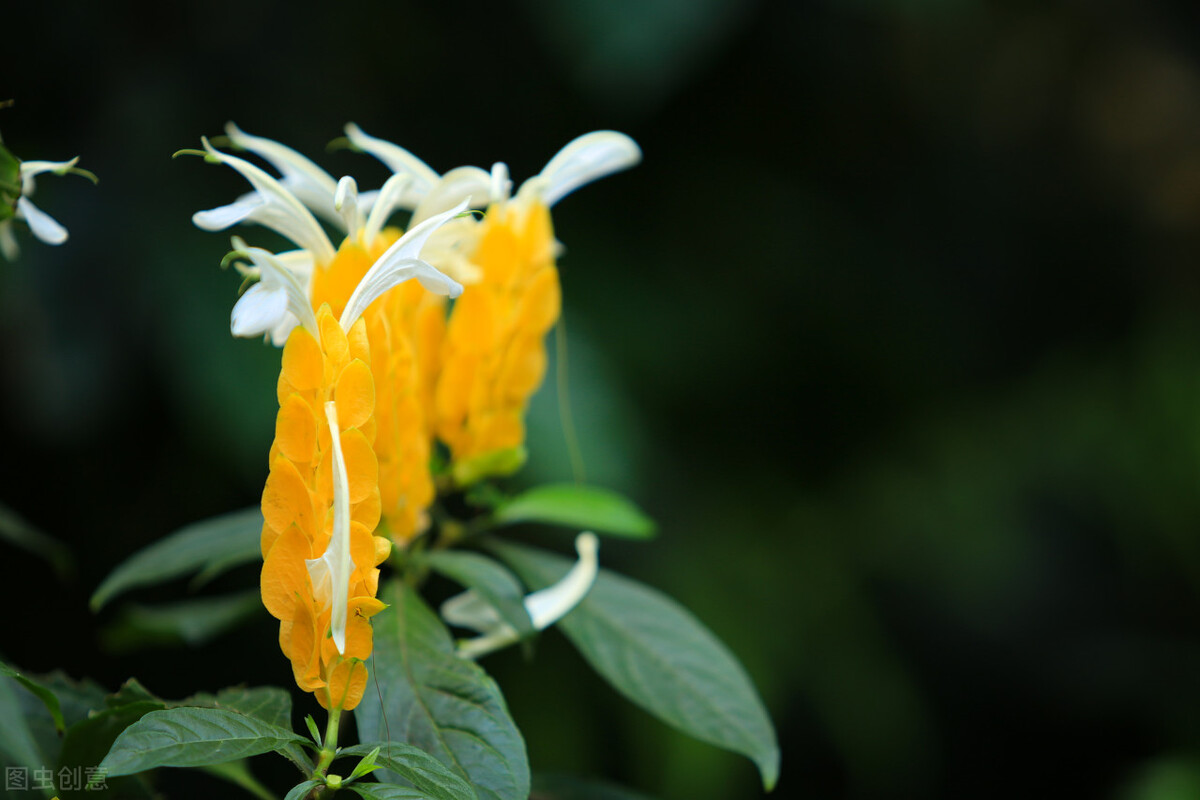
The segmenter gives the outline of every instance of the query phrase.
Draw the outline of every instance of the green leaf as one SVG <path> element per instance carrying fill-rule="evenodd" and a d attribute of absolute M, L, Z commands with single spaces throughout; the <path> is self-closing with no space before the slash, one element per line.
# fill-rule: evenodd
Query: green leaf
<path fill-rule="evenodd" d="M 119 617 L 101 631 L 101 640 L 105 648 L 112 652 L 127 652 L 155 645 L 184 643 L 195 648 L 255 617 L 263 610 L 259 589 L 252 589 L 245 592 L 213 597 L 205 597 L 154 606 L 131 604 L 123 608 Z"/>
<path fill-rule="evenodd" d="M 728 649 L 687 610 L 657 590 L 602 569 L 589 595 L 558 624 L 588 662 L 621 693 L 656 716 L 695 738 L 749 756 L 758 766 L 765 788 L 770 792 L 778 777 L 780 753 L 771 721 L 744 669 Z M 573 565 L 568 559 L 534 548 L 493 540 L 488 545 L 533 589 L 557 582 Z"/>
<path fill-rule="evenodd" d="M 162 702 L 157 700 L 140 700 L 97 711 L 87 718 L 70 726 L 63 740 L 60 761 L 62 767 L 84 770 L 97 767 L 120 734 L 146 714 L 163 708 Z M 138 778 L 134 777 L 104 777 L 112 796 L 148 795 Z M 61 790 L 59 795 L 62 800 L 87 797 L 93 799 L 98 797 L 95 790 L 81 789 L 66 791 Z"/>
<path fill-rule="evenodd" d="M 301 800 L 306 797 L 315 788 L 323 785 L 323 781 L 311 780 L 307 780 L 297 785 L 290 790 L 283 800 Z"/>
<path fill-rule="evenodd" d="M 539 486 L 529 490 L 501 505 L 494 513 L 494 522 L 503 525 L 524 522 L 537 522 L 563 526 L 577 530 L 587 530 L 630 538 L 645 539 L 655 535 L 655 523 L 633 503 L 619 494 L 599 487 L 563 483 Z"/>
<path fill-rule="evenodd" d="M 272 751 L 281 750 L 289 744 L 308 741 L 288 730 L 232 711 L 216 709 L 178 707 L 149 713 L 121 733 L 100 765 L 111 776 L 127 775 L 158 767 L 194 767 L 222 763 Z"/>
<path fill-rule="evenodd" d="M 182 706 L 224 709 L 255 718 L 264 722 L 286 729 L 291 729 L 291 715 L 292 703 L 291 696 L 286 690 L 276 687 L 231 687 L 220 691 L 215 695 L 201 693 L 188 698 L 176 704 Z"/>
<path fill-rule="evenodd" d="M 469 589 L 473 589 L 497 611 L 501 618 L 523 638 L 534 634 L 535 630 L 524 604 L 524 588 L 510 571 L 491 558 L 478 553 L 458 551 L 440 551 L 426 555 L 426 561 L 433 570 Z"/>
<path fill-rule="evenodd" d="M 61 735 L 65 730 L 65 724 L 59 701 L 56 695 L 44 686 L 24 676 L 4 662 L 0 662 L 0 675 L 11 678 L 19 683 L 37 697 L 45 706 L 49 712 L 54 722 L 56 731 Z"/>
<path fill-rule="evenodd" d="M 378 749 L 374 759 L 374 764 L 391 772 L 393 780 L 400 778 L 404 784 L 422 792 L 422 797 L 428 797 L 434 800 L 477 800 L 477 796 L 470 784 L 430 754 L 414 746 L 397 742 L 386 742 L 373 744 L 362 744 L 340 750 L 338 758 L 361 755 L 366 757 Z"/>
<path fill-rule="evenodd" d="M 244 760 L 237 760 L 220 764 L 215 764 L 202 767 L 200 769 L 240 787 L 250 794 L 262 800 L 276 800 L 275 795 L 254 777 L 249 768 L 248 762 Z"/>
<path fill-rule="evenodd" d="M 652 800 L 647 796 L 608 782 L 571 776 L 561 775 L 535 774 L 533 780 L 533 795 L 542 800 Z"/>
<path fill-rule="evenodd" d="M 24 714 L 21 711 L 17 685 L 15 681 L 7 678 L 0 678 L 0 720 L 4 720 L 0 727 L 0 761 L 10 765 L 24 767 L 29 769 L 44 768 L 53 764 L 53 754 L 47 754 L 42 752 Z"/>
<path fill-rule="evenodd" d="M 454 645 L 446 628 L 413 590 L 394 580 L 379 593 L 382 599 L 391 606 L 373 619 L 374 647 L 371 664 L 383 703 L 363 702 L 355 710 L 360 740 L 378 742 L 388 738 L 403 741 L 430 754 L 472 785 L 483 800 L 526 800 L 529 792 L 529 770 L 524 742 L 507 709 L 498 685 L 477 665 L 454 655 Z"/>
<path fill-rule="evenodd" d="M 429 796 L 413 788 L 401 785 L 369 782 L 357 782 L 344 787 L 356 793 L 365 800 L 428 800 Z"/>
<path fill-rule="evenodd" d="M 66 579 L 74 572 L 74 562 L 69 548 L 61 542 L 35 528 L 5 504 L 0 504 L 0 539 L 44 559 L 49 562 L 60 579 Z"/>
<path fill-rule="evenodd" d="M 160 583 L 194 572 L 210 578 L 216 574 L 215 570 L 224 570 L 261 558 L 260 538 L 263 521 L 259 508 L 252 508 L 215 517 L 187 526 L 136 553 L 114 570 L 102 583 L 90 600 L 92 611 L 98 611 L 116 595 L 136 587 Z"/>

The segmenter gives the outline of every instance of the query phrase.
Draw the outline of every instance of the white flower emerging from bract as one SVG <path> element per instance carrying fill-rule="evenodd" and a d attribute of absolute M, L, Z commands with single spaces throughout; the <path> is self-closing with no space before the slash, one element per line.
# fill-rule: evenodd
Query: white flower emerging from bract
<path fill-rule="evenodd" d="M 230 256 L 249 258 L 254 265 L 252 269 L 244 270 L 247 274 L 257 273 L 259 281 L 245 292 L 235 305 L 231 314 L 231 332 L 234 336 L 251 337 L 269 334 L 274 344 L 281 347 L 297 324 L 302 324 L 315 336 L 319 336 L 317 324 L 304 287 L 297 276 L 284 260 L 262 248 L 247 247 L 244 241 L 234 236 L 232 241 L 234 249 Z M 301 258 L 292 258 L 298 263 Z"/>
<path fill-rule="evenodd" d="M 333 526 L 330 541 L 321 558 L 305 560 L 315 596 L 326 607 L 331 607 L 331 621 L 332 637 L 339 654 L 344 654 L 350 582 L 355 567 L 350 550 L 350 514 L 349 487 L 337 418 L 336 402 L 330 401 L 325 404 L 325 412 L 330 432 L 333 457 Z"/>
<path fill-rule="evenodd" d="M 202 229 L 212 231 L 224 230 L 238 223 L 247 222 L 262 224 L 289 239 L 301 248 L 310 252 L 316 262 L 324 264 L 334 259 L 335 250 L 328 237 L 308 208 L 280 182 L 260 168 L 242 159 L 217 151 L 206 138 L 202 140 L 208 159 L 231 166 L 250 182 L 255 191 L 228 205 L 193 214 L 193 223 Z"/>
<path fill-rule="evenodd" d="M 559 582 L 530 594 L 524 598 L 524 605 L 535 630 L 544 630 L 574 609 L 586 596 L 595 582 L 598 572 L 598 538 L 590 532 L 580 534 L 575 541 L 579 560 Z M 472 589 L 446 601 L 441 607 L 441 614 L 448 623 L 478 631 L 482 635 L 473 639 L 459 640 L 458 653 L 461 657 L 474 659 L 514 643 L 520 639 L 518 632 L 501 619 L 497 611 Z"/>
<path fill-rule="evenodd" d="M 80 159 L 76 158 L 62 162 L 40 161 L 24 161 L 19 164 L 20 195 L 16 201 L 15 213 L 13 217 L 0 222 L 0 251 L 8 261 L 15 260 L 19 254 L 19 247 L 12 229 L 14 219 L 24 221 L 36 238 L 47 244 L 60 245 L 68 239 L 68 232 L 64 227 L 34 204 L 29 198 L 36 186 L 35 176 L 45 173 L 53 173 L 58 175 L 81 174 L 96 183 L 95 175 L 75 166 Z"/>
<path fill-rule="evenodd" d="M 420 258 L 421 251 L 432 234 L 467 208 L 465 200 L 454 208 L 427 220 L 409 230 L 381 255 L 363 277 L 346 304 L 339 322 L 348 331 L 369 305 L 389 290 L 414 276 L 426 290 L 453 298 L 462 293 L 462 286 Z"/>

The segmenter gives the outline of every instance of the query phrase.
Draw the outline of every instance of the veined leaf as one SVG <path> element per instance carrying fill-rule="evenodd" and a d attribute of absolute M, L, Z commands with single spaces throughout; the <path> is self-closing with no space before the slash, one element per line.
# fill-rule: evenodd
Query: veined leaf
<path fill-rule="evenodd" d="M 115 596 L 135 587 L 160 583 L 198 571 L 208 578 L 215 577 L 215 569 L 226 569 L 261 558 L 260 540 L 263 518 L 257 507 L 223 515 L 189 525 L 141 550 L 117 567 L 98 587 L 90 602 L 93 611 L 98 611 Z"/>
<path fill-rule="evenodd" d="M 292 696 L 285 690 L 277 687 L 232 687 L 220 691 L 215 695 L 203 693 L 192 696 L 174 705 L 223 709 L 233 711 L 285 729 L 291 729 Z"/>
<path fill-rule="evenodd" d="M 323 785 L 323 781 L 307 780 L 297 785 L 290 790 L 283 800 L 303 800 L 316 787 Z"/>
<path fill-rule="evenodd" d="M 500 525 L 522 522 L 537 522 L 563 526 L 576 530 L 588 530 L 622 537 L 643 539 L 652 537 L 655 532 L 655 523 L 630 501 L 618 493 L 599 487 L 564 483 L 545 485 L 533 488 L 500 505 L 494 513 L 493 520 Z"/>
<path fill-rule="evenodd" d="M 107 649 L 118 652 L 126 652 L 160 644 L 176 644 L 180 642 L 192 646 L 198 646 L 256 616 L 262 611 L 261 595 L 257 588 L 242 592 L 220 596 L 195 598 L 174 603 L 152 606 L 131 604 L 123 608 L 119 617 L 101 631 L 101 640 Z"/>
<path fill-rule="evenodd" d="M 288 730 L 235 712 L 218 709 L 178 707 L 149 713 L 121 733 L 100 765 L 110 776 L 127 775 L 157 767 L 194 767 L 222 763 L 281 749 L 290 744 L 308 741 Z"/>
<path fill-rule="evenodd" d="M 4 720 L 4 724 L 0 725 L 0 761 L 8 765 L 24 767 L 30 769 L 43 768 L 53 763 L 52 754 L 42 753 L 24 715 L 21 712 L 17 692 L 23 692 L 14 680 L 0 677 L 0 720 Z"/>
<path fill-rule="evenodd" d="M 418 790 L 402 785 L 359 781 L 344 787 L 356 793 L 365 800 L 429 800 L 430 796 Z"/>
<path fill-rule="evenodd" d="M 627 697 L 661 719 L 696 738 L 747 756 L 757 764 L 765 787 L 770 792 L 778 777 L 780 755 L 773 727 L 761 700 L 738 660 L 693 615 L 669 597 L 636 581 L 603 570 L 585 600 L 558 624 L 596 671 Z M 568 559 L 534 548 L 493 540 L 488 545 L 534 590 L 559 581 L 573 564 Z"/>
<path fill-rule="evenodd" d="M 65 730 L 65 723 L 58 698 L 53 692 L 41 684 L 30 679 L 20 673 L 4 662 L 0 662 L 0 676 L 12 678 L 36 696 L 45 706 L 49 712 L 54 722 L 56 731 L 61 735 Z"/>
<path fill-rule="evenodd" d="M 365 756 L 378 747 L 380 752 L 375 756 L 375 764 L 403 779 L 404 783 L 421 792 L 420 796 L 438 800 L 477 800 L 477 796 L 470 784 L 453 772 L 440 761 L 417 747 L 397 742 L 362 744 L 340 750 L 338 757 Z"/>
<path fill-rule="evenodd" d="M 513 721 L 497 685 L 477 664 L 457 657 L 448 631 L 414 591 L 393 580 L 379 594 L 391 606 L 373 619 L 374 649 L 370 664 L 383 700 L 382 705 L 364 701 L 355 710 L 359 735 L 364 741 L 401 740 L 430 754 L 469 783 L 483 800 L 527 800 L 530 786 L 529 770 L 524 742 Z M 379 779 L 394 782 L 394 776 L 381 770 Z M 388 728 L 384 723 L 382 713 L 387 714 Z"/>
<path fill-rule="evenodd" d="M 489 557 L 478 553 L 459 551 L 440 551 L 426 555 L 426 561 L 433 570 L 469 589 L 473 590 L 495 609 L 502 620 L 524 637 L 532 635 L 535 631 L 532 622 L 524 604 L 524 591 L 522 585 L 510 571 Z"/>

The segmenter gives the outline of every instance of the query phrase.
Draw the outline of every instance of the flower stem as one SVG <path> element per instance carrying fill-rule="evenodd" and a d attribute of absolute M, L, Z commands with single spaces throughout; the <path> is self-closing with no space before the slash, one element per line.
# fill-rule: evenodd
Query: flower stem
<path fill-rule="evenodd" d="M 313 775 L 314 779 L 323 779 L 337 752 L 337 741 L 341 709 L 329 709 L 328 722 L 322 748 L 319 754 L 319 760 Z"/>

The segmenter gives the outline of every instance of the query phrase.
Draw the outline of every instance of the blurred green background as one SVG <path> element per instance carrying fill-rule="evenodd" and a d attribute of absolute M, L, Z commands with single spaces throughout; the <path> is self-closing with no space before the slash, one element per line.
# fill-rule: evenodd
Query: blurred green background
<path fill-rule="evenodd" d="M 1154 800 L 1200 796 L 1200 5 L 1126 1 L 997 3 L 935 0 L 525 0 L 509 4 L 215 2 L 202 4 L 65 2 L 0 6 L 0 97 L 17 101 L 0 115 L 5 144 L 22 159 L 80 158 L 101 180 L 41 179 L 35 201 L 71 230 L 68 244 L 52 249 L 23 234 L 21 260 L 0 266 L 0 501 L 74 549 L 79 569 L 65 585 L 36 557 L 4 549 L 4 656 L 32 673 L 59 668 L 114 686 L 133 674 L 165 697 L 242 682 L 290 684 L 269 616 L 195 648 L 138 648 L 98 631 L 119 619 L 119 607 L 91 617 L 85 601 L 100 579 L 128 554 L 183 524 L 258 502 L 273 428 L 278 351 L 227 334 L 237 278 L 216 268 L 228 240 L 193 228 L 191 213 L 229 201 L 245 187 L 233 171 L 170 156 L 234 120 L 247 132 L 279 139 L 368 188 L 387 174 L 365 155 L 324 150 L 348 120 L 412 150 L 437 169 L 504 160 L 520 182 L 574 136 L 596 128 L 621 129 L 643 145 L 644 164 L 572 194 L 555 209 L 569 345 L 570 393 L 589 480 L 627 492 L 661 523 L 653 544 L 605 542 L 602 561 L 680 598 L 740 656 L 771 709 L 783 747 L 782 798 L 1083 797 Z M 515 651 L 485 661 L 505 690 L 536 769 L 600 775 L 669 800 L 759 796 L 752 765 L 670 731 L 595 679 L 557 632 L 541 637 L 530 665 Z M 570 479 L 552 375 L 531 409 L 529 481 Z M 186 597 L 182 584 L 132 597 L 146 603 Z M 192 779 L 167 787 L 175 797 L 212 789 Z M 225 577 L 218 588 L 253 586 L 252 569 Z"/>

